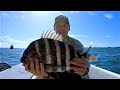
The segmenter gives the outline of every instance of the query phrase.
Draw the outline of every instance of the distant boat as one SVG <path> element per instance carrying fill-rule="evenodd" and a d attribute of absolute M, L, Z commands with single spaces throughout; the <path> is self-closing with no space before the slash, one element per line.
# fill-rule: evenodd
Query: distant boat
<path fill-rule="evenodd" d="M 109 48 L 113 48 L 111 47 L 106 47 Z"/>
<path fill-rule="evenodd" d="M 14 49 L 13 44 L 12 46 L 11 44 L 10 49 Z"/>

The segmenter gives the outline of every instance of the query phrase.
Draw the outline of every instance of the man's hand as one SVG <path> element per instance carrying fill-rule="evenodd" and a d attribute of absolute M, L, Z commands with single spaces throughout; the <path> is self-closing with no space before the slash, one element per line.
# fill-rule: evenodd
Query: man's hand
<path fill-rule="evenodd" d="M 87 62 L 82 58 L 75 58 L 69 63 L 73 65 L 70 67 L 70 68 L 75 71 L 75 73 L 79 74 L 80 75 L 84 75 L 86 73 L 87 69 Z"/>
<path fill-rule="evenodd" d="M 44 71 L 44 67 L 43 63 L 40 63 L 40 66 L 39 63 L 38 58 L 37 60 L 33 60 L 33 58 L 31 58 L 29 63 L 24 65 L 25 66 L 25 70 L 30 72 L 35 75 L 40 76 L 48 76 L 48 74 Z M 31 65 L 30 66 L 30 67 L 27 66 Z M 35 66 L 34 64 L 35 62 Z"/>

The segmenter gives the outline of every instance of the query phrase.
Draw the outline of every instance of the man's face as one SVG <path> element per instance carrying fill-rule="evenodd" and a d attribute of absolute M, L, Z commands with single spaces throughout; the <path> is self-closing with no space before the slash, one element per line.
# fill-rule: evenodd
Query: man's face
<path fill-rule="evenodd" d="M 63 37 L 66 37 L 70 28 L 69 25 L 61 21 L 62 22 L 57 22 L 54 27 L 54 28 L 56 32 L 57 33 L 62 34 Z"/>

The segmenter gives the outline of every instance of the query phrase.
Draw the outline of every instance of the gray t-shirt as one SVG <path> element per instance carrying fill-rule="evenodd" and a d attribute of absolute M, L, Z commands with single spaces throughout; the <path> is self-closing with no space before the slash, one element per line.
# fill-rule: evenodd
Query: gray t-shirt
<path fill-rule="evenodd" d="M 76 39 L 75 39 L 71 37 L 68 36 L 62 41 L 73 46 L 73 48 L 74 46 L 76 50 L 80 53 L 84 53 L 84 47 L 82 43 Z"/>

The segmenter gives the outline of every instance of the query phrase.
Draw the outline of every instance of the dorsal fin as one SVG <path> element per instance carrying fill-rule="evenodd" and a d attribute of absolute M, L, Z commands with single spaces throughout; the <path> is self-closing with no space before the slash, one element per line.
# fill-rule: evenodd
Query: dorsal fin
<path fill-rule="evenodd" d="M 48 29 L 44 36 L 45 39 L 47 35 L 49 30 Z"/>
<path fill-rule="evenodd" d="M 41 36 L 41 38 L 43 38 L 44 30 Z"/>
<path fill-rule="evenodd" d="M 85 53 L 89 52 L 92 47 L 92 45 L 90 45 L 88 49 Z"/>
<path fill-rule="evenodd" d="M 57 33 L 53 30 L 49 31 L 48 29 L 46 33 L 44 33 L 44 30 L 41 36 L 41 38 L 46 38 L 55 40 L 62 41 L 63 39 L 62 35 L 58 33 Z"/>

